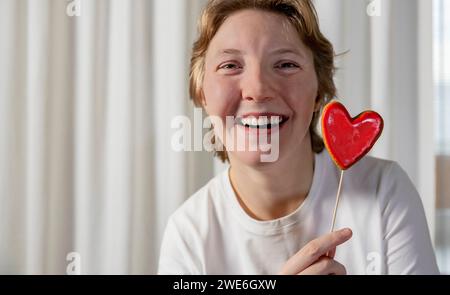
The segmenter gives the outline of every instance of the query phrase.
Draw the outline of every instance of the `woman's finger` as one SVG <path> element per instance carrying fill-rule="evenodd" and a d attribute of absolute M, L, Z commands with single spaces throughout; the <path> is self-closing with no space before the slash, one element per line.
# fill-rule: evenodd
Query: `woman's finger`
<path fill-rule="evenodd" d="M 280 273 L 283 274 L 295 274 L 299 273 L 308 267 L 315 262 L 322 256 L 326 255 L 326 253 L 335 248 L 339 245 L 350 239 L 352 235 L 352 231 L 347 228 L 342 230 L 336 231 L 322 236 L 308 243 L 293 256 L 287 261 Z"/>
<path fill-rule="evenodd" d="M 326 256 L 322 256 L 318 261 L 314 263 L 299 274 L 300 275 L 346 275 L 346 270 L 344 266 L 338 262 Z"/>
<path fill-rule="evenodd" d="M 333 259 L 334 259 L 336 251 L 336 247 L 332 248 L 326 255 L 327 256 Z"/>

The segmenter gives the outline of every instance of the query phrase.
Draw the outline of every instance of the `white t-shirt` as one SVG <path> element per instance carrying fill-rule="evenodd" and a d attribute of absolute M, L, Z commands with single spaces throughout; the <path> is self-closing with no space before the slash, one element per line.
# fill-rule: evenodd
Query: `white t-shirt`
<path fill-rule="evenodd" d="M 165 231 L 161 248 L 158 274 L 277 274 L 287 260 L 297 252 L 309 241 L 329 231 L 337 191 L 340 172 L 325 149 L 321 154 L 315 154 L 315 165 L 312 185 L 308 196 L 299 208 L 287 216 L 275 220 L 259 221 L 252 218 L 242 209 L 232 188 L 227 170 L 214 178 L 185 202 L 170 218 Z M 407 175 L 397 163 L 366 156 L 344 173 L 341 196 L 334 229 L 349 227 L 353 232 L 352 239 L 337 247 L 335 259 L 345 266 L 348 274 L 439 274 L 420 197 Z"/>

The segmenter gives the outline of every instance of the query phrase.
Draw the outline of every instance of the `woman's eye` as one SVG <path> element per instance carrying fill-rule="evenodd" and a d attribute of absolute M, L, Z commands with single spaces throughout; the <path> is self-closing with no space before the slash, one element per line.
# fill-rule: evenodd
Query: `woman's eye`
<path fill-rule="evenodd" d="M 299 66 L 297 64 L 289 62 L 285 62 L 280 64 L 276 67 L 280 68 L 285 69 L 299 68 Z"/>
<path fill-rule="evenodd" d="M 219 69 L 231 70 L 238 69 L 239 67 L 239 66 L 233 63 L 228 63 L 224 64 L 220 66 L 219 65 Z"/>

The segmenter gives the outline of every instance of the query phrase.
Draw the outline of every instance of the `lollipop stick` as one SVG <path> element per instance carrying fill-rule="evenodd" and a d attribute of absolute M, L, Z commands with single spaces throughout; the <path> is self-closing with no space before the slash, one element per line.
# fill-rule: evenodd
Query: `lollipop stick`
<path fill-rule="evenodd" d="M 344 174 L 344 170 L 341 170 L 340 180 L 339 183 L 338 190 L 337 192 L 335 205 L 332 219 L 332 223 L 330 228 L 330 232 L 333 232 L 335 223 L 336 215 L 339 202 L 341 189 L 342 185 L 343 178 Z"/>

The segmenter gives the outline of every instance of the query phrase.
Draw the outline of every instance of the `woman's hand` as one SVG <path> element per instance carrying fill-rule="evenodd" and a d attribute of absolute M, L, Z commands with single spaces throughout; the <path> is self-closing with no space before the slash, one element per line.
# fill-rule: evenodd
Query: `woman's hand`
<path fill-rule="evenodd" d="M 285 263 L 280 273 L 286 275 L 328 275 L 332 274 L 339 275 L 345 275 L 346 271 L 345 267 L 334 259 L 336 247 L 350 239 L 352 235 L 352 231 L 347 228 L 327 234 L 309 242 Z"/>

